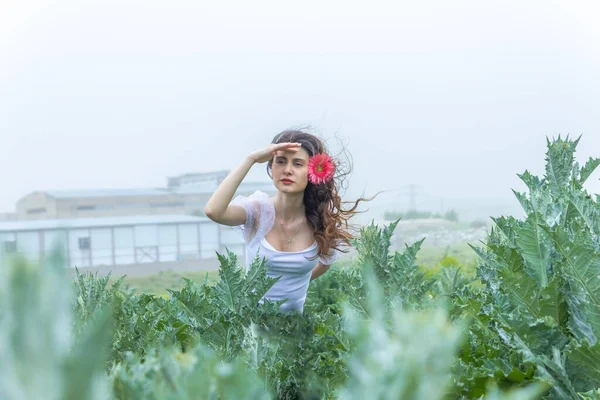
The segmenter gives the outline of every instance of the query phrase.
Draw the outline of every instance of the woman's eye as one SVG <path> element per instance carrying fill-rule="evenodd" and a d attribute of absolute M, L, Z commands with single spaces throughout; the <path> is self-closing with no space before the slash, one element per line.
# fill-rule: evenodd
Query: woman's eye
<path fill-rule="evenodd" d="M 279 160 L 275 162 L 278 164 L 283 164 L 286 162 L 283 160 Z M 294 165 L 298 167 L 302 167 L 304 165 L 301 163 L 295 163 Z"/>

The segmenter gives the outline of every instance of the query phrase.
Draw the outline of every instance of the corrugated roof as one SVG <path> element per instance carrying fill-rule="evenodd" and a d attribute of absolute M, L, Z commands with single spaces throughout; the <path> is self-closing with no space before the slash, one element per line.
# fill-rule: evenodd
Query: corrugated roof
<path fill-rule="evenodd" d="M 154 224 L 189 223 L 197 223 L 211 221 L 208 218 L 185 215 L 149 215 L 147 216 L 100 217 L 96 218 L 62 219 L 42 220 L 0 222 L 0 232 L 32 231 L 62 229 L 78 229 L 140 225 Z"/>

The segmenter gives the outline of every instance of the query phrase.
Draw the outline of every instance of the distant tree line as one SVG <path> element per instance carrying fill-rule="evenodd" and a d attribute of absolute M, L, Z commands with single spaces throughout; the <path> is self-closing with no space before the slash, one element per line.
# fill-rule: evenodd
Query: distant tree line
<path fill-rule="evenodd" d="M 444 213 L 435 213 L 427 211 L 409 211 L 405 212 L 391 211 L 386 211 L 384 214 L 384 220 L 392 221 L 400 218 L 403 220 L 426 219 L 436 218 L 439 219 L 443 219 L 454 222 L 459 222 L 459 215 L 454 209 L 450 209 Z"/>

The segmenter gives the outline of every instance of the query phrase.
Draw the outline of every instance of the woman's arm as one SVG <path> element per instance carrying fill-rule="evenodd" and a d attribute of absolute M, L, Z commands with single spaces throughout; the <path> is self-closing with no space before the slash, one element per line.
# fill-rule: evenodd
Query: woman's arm
<path fill-rule="evenodd" d="M 205 215 L 212 220 L 220 224 L 236 226 L 245 223 L 245 210 L 240 206 L 234 206 L 228 207 L 241 182 L 255 163 L 263 163 L 271 160 L 278 150 L 286 151 L 297 152 L 302 145 L 298 143 L 284 142 L 286 143 L 271 144 L 265 148 L 251 153 L 232 171 L 227 176 L 220 184 L 207 203 L 204 208 Z"/>
<path fill-rule="evenodd" d="M 324 265 L 320 262 L 313 268 L 311 276 L 311 281 L 317 278 L 327 272 L 331 266 L 332 265 Z"/>
<path fill-rule="evenodd" d="M 218 223 L 226 225 L 239 225 L 245 223 L 245 210 L 240 206 L 236 206 L 228 207 L 232 199 L 240 184 L 251 168 L 255 163 L 254 159 L 249 156 L 232 171 L 228 175 L 221 183 L 205 205 L 204 210 L 205 215 L 212 220 Z"/>

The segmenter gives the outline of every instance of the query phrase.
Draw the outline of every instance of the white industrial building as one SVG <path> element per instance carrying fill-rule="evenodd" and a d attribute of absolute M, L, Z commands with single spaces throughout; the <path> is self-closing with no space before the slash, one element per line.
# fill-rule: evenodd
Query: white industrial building
<path fill-rule="evenodd" d="M 239 255 L 243 255 L 245 245 L 242 238 L 230 227 L 219 225 L 205 217 L 182 215 L 148 215 L 142 216 L 107 217 L 0 222 L 0 252 L 9 253 L 18 252 L 35 261 L 39 260 L 51 251 L 56 243 L 61 246 L 67 258 L 67 266 L 81 268 L 126 265 L 160 264 L 164 263 L 173 264 L 184 261 L 210 259 L 216 257 L 216 252 L 224 253 L 225 247 Z"/>
<path fill-rule="evenodd" d="M 212 182 L 208 187 L 199 186 L 189 186 L 170 188 L 83 190 L 45 191 L 33 192 L 23 197 L 17 202 L 15 219 L 21 220 L 64 219 L 103 217 L 114 217 L 144 215 L 160 215 L 201 213 L 208 200 L 217 188 Z M 272 183 L 243 182 L 234 195 L 249 195 L 258 189 L 268 194 L 273 194 L 275 190 Z"/>
<path fill-rule="evenodd" d="M 58 243 L 66 256 L 67 266 L 104 272 L 151 273 L 169 269 L 186 270 L 217 268 L 216 252 L 224 254 L 226 248 L 237 254 L 241 262 L 245 253 L 245 245 L 242 238 L 230 227 L 217 224 L 202 215 L 207 201 L 230 171 L 215 171 L 205 173 L 190 173 L 168 178 L 168 186 L 163 188 L 98 189 L 35 191 L 21 198 L 17 203 L 15 212 L 0 214 L 0 262 L 4 260 L 3 254 L 19 253 L 34 261 L 42 260 Z M 258 189 L 272 195 L 275 191 L 272 182 L 242 182 L 234 195 L 250 195 Z"/>

